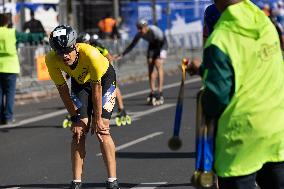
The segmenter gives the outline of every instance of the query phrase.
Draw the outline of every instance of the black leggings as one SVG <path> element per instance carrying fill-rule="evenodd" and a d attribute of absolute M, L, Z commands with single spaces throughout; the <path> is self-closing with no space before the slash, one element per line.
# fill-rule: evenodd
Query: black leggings
<path fill-rule="evenodd" d="M 249 175 L 237 177 L 231 177 L 225 178 L 219 177 L 218 180 L 219 185 L 219 189 L 255 189 L 255 182 L 258 182 L 257 183 L 261 189 L 284 189 L 284 162 L 279 162 L 277 163 L 268 163 L 264 164 L 262 168 L 258 171 L 255 173 Z"/>

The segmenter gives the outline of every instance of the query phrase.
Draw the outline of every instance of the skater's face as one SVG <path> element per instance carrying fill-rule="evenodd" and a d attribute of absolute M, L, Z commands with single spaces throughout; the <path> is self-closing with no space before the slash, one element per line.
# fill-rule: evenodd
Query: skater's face
<path fill-rule="evenodd" d="M 148 30 L 148 27 L 146 26 L 140 26 L 142 27 L 137 27 L 139 33 L 146 34 Z"/>
<path fill-rule="evenodd" d="M 75 46 L 71 48 L 65 49 L 62 51 L 56 51 L 57 55 L 62 59 L 64 64 L 70 66 L 75 62 L 77 55 L 76 48 Z"/>

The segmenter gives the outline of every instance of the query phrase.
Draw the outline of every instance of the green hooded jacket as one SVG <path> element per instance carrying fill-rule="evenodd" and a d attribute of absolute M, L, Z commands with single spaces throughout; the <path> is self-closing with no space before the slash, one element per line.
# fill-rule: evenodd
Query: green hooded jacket
<path fill-rule="evenodd" d="M 284 161 L 284 66 L 281 52 L 279 39 L 275 28 L 267 16 L 261 10 L 248 0 L 245 0 L 241 2 L 227 7 L 216 24 L 213 32 L 208 39 L 205 45 L 201 74 L 203 72 L 203 79 L 205 87 L 205 91 L 202 99 L 202 103 L 204 111 L 207 116 L 219 118 L 216 136 L 215 155 L 215 162 L 214 166 L 218 176 L 223 177 L 241 176 L 253 173 L 260 169 L 267 162 L 277 162 Z"/>

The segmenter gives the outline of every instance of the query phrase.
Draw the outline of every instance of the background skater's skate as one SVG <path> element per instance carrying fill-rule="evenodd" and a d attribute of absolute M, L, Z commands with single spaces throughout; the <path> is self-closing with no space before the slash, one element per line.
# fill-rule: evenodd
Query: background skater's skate
<path fill-rule="evenodd" d="M 63 119 L 62 127 L 64 128 L 71 127 L 72 123 L 71 118 L 69 114 L 68 113 L 65 117 L 64 121 Z"/>
<path fill-rule="evenodd" d="M 115 121 L 116 121 L 116 125 L 118 126 L 125 125 L 130 125 L 132 121 L 131 117 L 127 113 L 125 110 L 126 109 L 121 109 L 123 110 L 118 110 L 118 111 Z"/>
<path fill-rule="evenodd" d="M 151 92 L 147 98 L 147 104 L 150 105 L 154 105 L 152 106 L 156 105 L 156 96 L 154 92 Z"/>

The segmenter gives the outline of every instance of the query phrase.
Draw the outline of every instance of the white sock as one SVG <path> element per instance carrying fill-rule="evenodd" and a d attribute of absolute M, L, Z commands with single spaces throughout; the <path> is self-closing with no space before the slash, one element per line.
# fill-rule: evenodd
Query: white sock
<path fill-rule="evenodd" d="M 73 182 L 81 182 L 81 180 L 73 180 Z"/>
<path fill-rule="evenodd" d="M 112 182 L 118 179 L 116 178 L 108 178 L 108 182 Z"/>

